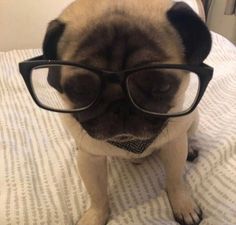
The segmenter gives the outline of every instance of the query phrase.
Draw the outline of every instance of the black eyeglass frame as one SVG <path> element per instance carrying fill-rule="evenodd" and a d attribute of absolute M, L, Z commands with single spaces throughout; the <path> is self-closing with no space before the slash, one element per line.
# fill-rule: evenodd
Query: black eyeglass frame
<path fill-rule="evenodd" d="M 74 113 L 83 111 L 89 108 L 97 102 L 97 99 L 91 104 L 86 107 L 80 109 L 70 110 L 64 110 L 54 109 L 46 106 L 41 103 L 38 99 L 34 92 L 31 81 L 31 73 L 33 69 L 51 65 L 63 65 L 79 67 L 85 69 L 89 70 L 93 72 L 99 76 L 101 83 L 104 79 L 108 79 L 111 82 L 117 83 L 117 82 L 121 83 L 123 89 L 129 97 L 129 99 L 135 107 L 144 113 L 157 117 L 165 118 L 168 117 L 177 117 L 186 115 L 191 113 L 197 106 L 202 98 L 207 87 L 213 75 L 213 68 L 203 63 L 199 65 L 173 64 L 154 64 L 145 66 L 141 66 L 134 68 L 121 71 L 112 71 L 100 69 L 90 66 L 80 64 L 72 62 L 59 60 L 46 60 L 42 54 L 41 56 L 35 57 L 19 63 L 19 68 L 20 72 L 29 91 L 32 97 L 35 102 L 39 107 L 49 111 L 61 113 Z M 188 71 L 193 72 L 198 75 L 200 83 L 197 97 L 191 107 L 185 111 L 179 113 L 171 114 L 170 115 L 157 113 L 146 110 L 138 106 L 133 100 L 128 90 L 126 81 L 128 76 L 133 73 L 143 70 L 147 70 L 149 69 L 180 69 Z M 114 75 L 112 76 L 106 76 L 108 75 Z"/>

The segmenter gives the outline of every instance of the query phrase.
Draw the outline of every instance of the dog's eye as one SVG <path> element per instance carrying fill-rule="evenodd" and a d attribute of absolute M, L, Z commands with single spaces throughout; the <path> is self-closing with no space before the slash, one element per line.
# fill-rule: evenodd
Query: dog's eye
<path fill-rule="evenodd" d="M 170 84 L 166 82 L 167 83 L 163 83 L 158 85 L 153 84 L 153 86 L 151 90 L 152 97 L 153 95 L 154 97 L 159 95 L 162 94 L 168 93 L 169 89 L 170 91 L 171 86 Z"/>
<path fill-rule="evenodd" d="M 129 86 L 133 89 L 135 88 L 137 90 L 134 92 L 139 91 L 145 96 L 150 98 L 151 97 L 159 97 L 159 96 L 168 94 L 171 89 L 171 82 L 168 76 L 162 74 L 158 71 L 152 70 L 148 71 L 144 71 L 136 73 L 130 76 L 130 77 L 128 81 Z"/>
<path fill-rule="evenodd" d="M 63 86 L 64 92 L 73 103 L 80 107 L 84 107 L 90 104 L 95 101 L 97 97 L 100 90 L 100 82 L 99 78 L 95 75 L 91 74 L 78 74 L 80 75 L 75 75 L 66 80 L 64 85 Z"/>

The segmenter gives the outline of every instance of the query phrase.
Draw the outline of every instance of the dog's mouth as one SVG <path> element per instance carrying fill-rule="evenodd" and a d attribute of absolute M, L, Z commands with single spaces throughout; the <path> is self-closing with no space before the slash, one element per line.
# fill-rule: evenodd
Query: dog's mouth
<path fill-rule="evenodd" d="M 86 132 L 93 138 L 100 140 L 108 141 L 123 142 L 139 140 L 145 140 L 150 139 L 159 134 L 163 129 L 166 126 L 167 120 L 166 118 L 156 118 L 139 112 L 135 109 L 130 107 L 127 103 L 122 102 L 118 104 L 114 104 L 113 108 L 109 107 L 105 112 L 101 112 L 97 110 L 97 114 L 94 114 L 94 110 L 87 111 L 82 113 L 77 113 L 73 114 L 74 118 L 78 121 Z"/>
<path fill-rule="evenodd" d="M 81 123 L 83 129 L 85 129 L 89 136 L 96 139 L 106 141 L 116 142 L 122 143 L 136 140 L 141 141 L 149 140 L 159 135 L 168 123 L 168 119 L 158 119 L 151 121 L 145 119 L 141 117 L 135 116 L 130 117 L 126 122 L 122 122 L 119 118 L 114 117 L 107 113 L 104 117 L 98 117 L 98 118 Z"/>
<path fill-rule="evenodd" d="M 139 137 L 135 136 L 132 134 L 119 134 L 117 135 L 116 135 L 107 139 L 107 141 L 113 142 L 117 142 L 121 143 L 125 142 L 134 141 L 138 139 L 139 140 L 145 140 L 150 138 Z"/>

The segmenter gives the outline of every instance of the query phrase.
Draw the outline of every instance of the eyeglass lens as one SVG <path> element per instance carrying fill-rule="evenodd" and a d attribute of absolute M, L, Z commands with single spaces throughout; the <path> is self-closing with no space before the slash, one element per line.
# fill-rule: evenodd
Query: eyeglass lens
<path fill-rule="evenodd" d="M 126 80 L 126 85 L 129 96 L 134 105 L 138 108 L 150 112 L 169 115 L 184 112 L 190 109 L 198 96 L 200 82 L 197 74 L 181 69 L 161 69 L 146 69 L 131 73 Z M 89 70 L 75 66 L 63 65 L 48 65 L 34 68 L 31 74 L 31 83 L 36 97 L 41 104 L 49 108 L 56 110 L 69 110 L 82 109 L 88 107 L 96 101 L 101 90 L 101 80 L 97 74 Z M 62 85 L 63 93 L 59 91 L 59 87 L 54 85 Z"/>

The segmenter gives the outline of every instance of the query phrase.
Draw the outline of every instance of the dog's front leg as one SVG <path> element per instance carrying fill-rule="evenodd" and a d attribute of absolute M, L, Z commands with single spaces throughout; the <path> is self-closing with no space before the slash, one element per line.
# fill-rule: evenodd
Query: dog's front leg
<path fill-rule="evenodd" d="M 109 207 L 107 191 L 107 161 L 106 157 L 102 156 L 91 155 L 91 154 L 81 151 L 79 151 L 78 158 L 78 164 L 80 175 L 84 183 L 89 195 L 91 199 L 91 204 L 89 208 L 78 222 L 78 225 L 105 225 L 109 215 Z"/>
<path fill-rule="evenodd" d="M 160 158 L 163 163 L 166 173 L 166 187 L 168 195 L 169 200 L 174 214 L 175 220 L 182 225 L 197 225 L 202 219 L 201 211 L 197 205 L 196 205 L 188 191 L 182 177 L 183 172 L 187 156 L 188 150 L 187 135 L 182 135 L 182 136 L 168 143 L 161 149 L 160 154 Z"/>

